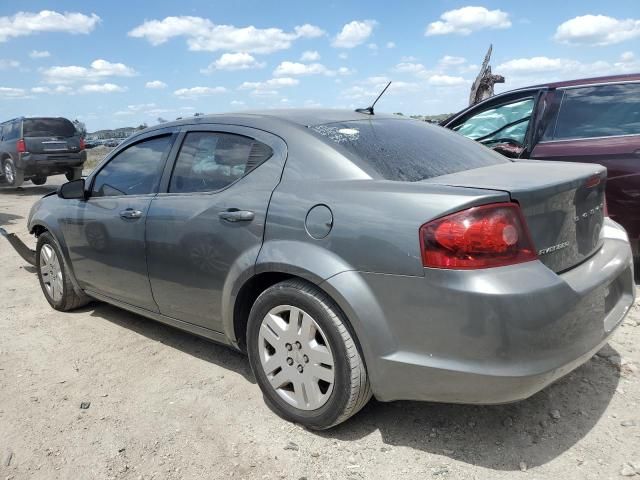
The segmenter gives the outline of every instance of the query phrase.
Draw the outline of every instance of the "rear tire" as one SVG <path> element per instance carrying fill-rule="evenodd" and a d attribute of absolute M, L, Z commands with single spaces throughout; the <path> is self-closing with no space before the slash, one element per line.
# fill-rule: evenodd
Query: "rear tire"
<path fill-rule="evenodd" d="M 78 179 L 82 178 L 82 167 L 74 167 L 74 168 L 67 172 L 65 175 L 68 181 L 80 180 Z"/>
<path fill-rule="evenodd" d="M 85 305 L 90 302 L 91 298 L 84 294 L 76 292 L 63 257 L 59 247 L 53 236 L 48 232 L 44 232 L 39 236 L 36 249 L 36 264 L 39 281 L 44 295 L 51 306 L 55 309 L 61 311 L 69 311 Z"/>
<path fill-rule="evenodd" d="M 47 176 L 46 175 L 42 175 L 40 176 L 36 176 L 31 178 L 31 182 L 35 185 L 43 185 L 45 184 L 47 180 Z"/>
<path fill-rule="evenodd" d="M 371 399 L 371 390 L 363 358 L 341 311 L 326 294 L 313 285 L 301 280 L 287 280 L 265 290 L 257 299 L 251 309 L 247 330 L 247 346 L 250 363 L 268 406 L 282 418 L 318 430 L 326 429 L 345 421 L 360 410 Z"/>
<path fill-rule="evenodd" d="M 15 187 L 19 187 L 23 184 L 24 180 L 24 171 L 16 167 L 15 164 L 11 158 L 7 158 L 3 160 L 2 167 L 5 180 L 9 186 Z"/>

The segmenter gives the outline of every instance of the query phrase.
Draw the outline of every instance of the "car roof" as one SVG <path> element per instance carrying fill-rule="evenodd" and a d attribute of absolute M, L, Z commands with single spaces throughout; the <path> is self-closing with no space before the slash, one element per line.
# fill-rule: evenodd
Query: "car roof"
<path fill-rule="evenodd" d="M 290 108 L 292 109 L 270 109 L 201 115 L 182 119 L 157 125 L 144 130 L 144 132 L 170 127 L 206 123 L 244 124 L 248 126 L 267 125 L 273 123 L 285 123 L 302 127 L 308 127 L 326 124 L 362 120 L 395 119 L 403 119 L 404 117 L 389 114 L 379 113 L 372 115 L 356 112 L 352 110 L 340 109 Z"/>
<path fill-rule="evenodd" d="M 627 82 L 640 81 L 640 73 L 632 73 L 634 74 L 629 74 L 608 76 L 594 77 L 562 81 L 548 83 L 535 86 L 536 87 L 559 88 L 576 86 L 609 83 Z"/>
<path fill-rule="evenodd" d="M 440 122 L 440 125 L 445 125 L 464 116 L 469 112 L 484 104 L 491 104 L 503 98 L 507 98 L 515 94 L 531 92 L 535 92 L 541 89 L 548 89 L 567 88 L 580 86 L 597 85 L 610 83 L 633 82 L 640 82 L 640 72 L 633 74 L 629 74 L 609 76 L 594 77 L 554 82 L 539 84 L 510 90 L 499 93 L 467 107 L 450 116 L 444 120 Z"/>

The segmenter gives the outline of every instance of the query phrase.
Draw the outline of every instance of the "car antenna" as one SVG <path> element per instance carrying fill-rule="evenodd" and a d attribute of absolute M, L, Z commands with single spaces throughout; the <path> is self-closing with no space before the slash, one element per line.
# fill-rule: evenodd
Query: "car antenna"
<path fill-rule="evenodd" d="M 370 115 L 374 115 L 374 107 L 377 102 L 386 91 L 388 89 L 392 82 L 390 80 L 388 83 L 382 91 L 375 100 L 369 107 L 365 108 L 359 108 L 355 110 L 357 113 L 361 113 Z"/>

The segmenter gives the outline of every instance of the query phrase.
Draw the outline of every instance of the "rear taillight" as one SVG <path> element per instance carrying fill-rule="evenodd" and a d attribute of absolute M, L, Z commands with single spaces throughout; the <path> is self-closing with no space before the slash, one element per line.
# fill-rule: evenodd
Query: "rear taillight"
<path fill-rule="evenodd" d="M 85 142 L 84 138 L 80 138 L 79 143 L 79 148 L 80 150 L 84 150 L 85 148 Z"/>
<path fill-rule="evenodd" d="M 26 150 L 26 145 L 24 139 L 18 139 L 16 143 L 16 148 L 18 153 L 24 153 L 28 150 Z"/>
<path fill-rule="evenodd" d="M 423 225 L 420 229 L 420 237 L 422 258 L 424 267 L 448 269 L 473 269 L 503 266 L 535 260 L 537 256 L 527 228 L 518 205 L 514 203 L 497 203 L 475 207 L 434 220 Z"/>

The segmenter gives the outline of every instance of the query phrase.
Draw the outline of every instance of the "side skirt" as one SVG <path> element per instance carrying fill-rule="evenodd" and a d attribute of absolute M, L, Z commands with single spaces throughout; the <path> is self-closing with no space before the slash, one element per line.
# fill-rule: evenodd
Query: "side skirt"
<path fill-rule="evenodd" d="M 222 333 L 208 329 L 186 322 L 138 307 L 129 304 L 112 298 L 91 290 L 87 289 L 83 291 L 91 297 L 104 302 L 145 317 L 184 331 L 188 332 L 207 339 L 236 349 L 228 338 Z"/>

